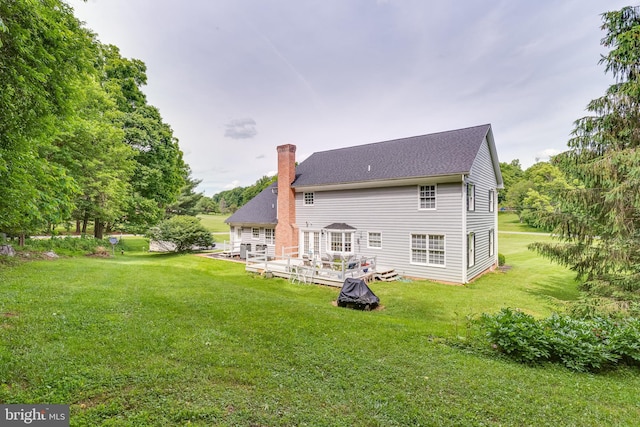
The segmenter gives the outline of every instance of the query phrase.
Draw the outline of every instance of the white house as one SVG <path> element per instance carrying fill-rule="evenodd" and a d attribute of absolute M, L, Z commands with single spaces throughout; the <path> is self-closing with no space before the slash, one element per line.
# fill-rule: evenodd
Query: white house
<path fill-rule="evenodd" d="M 375 256 L 379 264 L 391 266 L 405 276 L 455 283 L 465 283 L 497 265 L 497 191 L 503 184 L 491 126 L 487 124 L 468 128 L 332 150 L 317 152 L 295 167 L 295 144 L 278 146 L 278 181 L 258 195 L 225 221 L 231 226 L 230 237 L 236 244 L 263 245 L 271 256 L 280 256 L 296 246 L 298 254 Z"/>

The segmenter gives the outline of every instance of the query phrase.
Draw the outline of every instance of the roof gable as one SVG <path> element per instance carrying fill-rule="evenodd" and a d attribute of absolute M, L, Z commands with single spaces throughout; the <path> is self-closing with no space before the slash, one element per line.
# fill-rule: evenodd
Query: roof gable
<path fill-rule="evenodd" d="M 228 224 L 238 223 L 251 224 L 277 224 L 277 193 L 275 189 L 277 188 L 277 181 L 270 185 L 248 202 L 235 212 L 235 213 L 224 221 Z"/>
<path fill-rule="evenodd" d="M 487 124 L 479 126 L 456 130 L 381 142 L 314 153 L 297 167 L 295 180 L 292 187 L 300 187 L 401 179 L 439 176 L 469 173 L 481 145 L 492 127 Z"/>

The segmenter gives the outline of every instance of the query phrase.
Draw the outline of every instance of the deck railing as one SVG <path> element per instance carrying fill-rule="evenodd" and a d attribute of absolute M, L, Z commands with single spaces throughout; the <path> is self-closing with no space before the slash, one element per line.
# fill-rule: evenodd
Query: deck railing
<path fill-rule="evenodd" d="M 261 270 L 267 272 L 281 272 L 291 279 L 307 282 L 313 282 L 315 278 L 339 282 L 343 281 L 348 277 L 358 278 L 371 276 L 376 271 L 377 257 L 355 256 L 349 258 L 323 259 L 316 256 L 299 258 L 293 255 L 289 255 L 282 257 L 271 257 L 264 251 L 247 251 L 246 258 L 246 269 L 253 271 Z M 289 253 L 297 255 L 297 248 Z"/>

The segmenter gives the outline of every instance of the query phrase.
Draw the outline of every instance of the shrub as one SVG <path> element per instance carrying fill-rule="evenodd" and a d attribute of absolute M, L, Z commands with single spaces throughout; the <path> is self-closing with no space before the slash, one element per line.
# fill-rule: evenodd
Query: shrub
<path fill-rule="evenodd" d="M 207 247 L 213 245 L 213 238 L 211 234 L 200 222 L 198 218 L 190 216 L 175 216 L 161 222 L 155 227 L 151 228 L 146 235 L 153 240 L 169 242 L 175 244 L 175 252 L 185 252 L 191 250 L 194 246 Z"/>
<path fill-rule="evenodd" d="M 572 318 L 568 316 L 561 316 L 555 314 L 540 322 L 544 327 L 551 352 L 550 359 L 561 363 L 571 369 L 578 371 L 596 371 L 610 364 L 615 364 L 619 358 L 613 351 L 608 339 L 610 326 L 606 320 L 602 319 L 581 320 Z"/>
<path fill-rule="evenodd" d="M 492 316 L 486 314 L 482 314 L 481 321 L 493 348 L 508 355 L 518 361 L 526 363 L 534 363 L 549 358 L 549 349 L 544 332 L 539 323 L 531 316 L 520 311 L 507 308 L 497 314 Z"/>
<path fill-rule="evenodd" d="M 68 236 L 63 238 L 53 237 L 46 239 L 27 239 L 23 250 L 41 252 L 53 251 L 57 253 L 68 255 L 86 254 L 90 254 L 94 252 L 95 248 L 99 246 L 110 247 L 110 243 L 105 239 L 96 239 L 92 237 L 72 237 Z"/>
<path fill-rule="evenodd" d="M 561 363 L 572 370 L 581 371 L 596 371 L 619 363 L 640 366 L 640 319 L 630 318 L 619 321 L 607 318 L 579 319 L 564 315 L 554 314 L 547 319 L 537 320 L 531 316 L 516 310 L 506 308 L 494 315 L 482 314 L 480 325 L 492 348 L 518 361 L 526 363 L 535 363 L 547 361 Z"/>
<path fill-rule="evenodd" d="M 500 266 L 504 266 L 506 261 L 505 256 L 503 254 L 499 253 L 498 256 L 498 265 Z"/>

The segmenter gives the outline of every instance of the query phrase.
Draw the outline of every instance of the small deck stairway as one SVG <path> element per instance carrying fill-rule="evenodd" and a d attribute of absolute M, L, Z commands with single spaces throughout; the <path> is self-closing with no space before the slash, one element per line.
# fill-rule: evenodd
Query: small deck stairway
<path fill-rule="evenodd" d="M 399 276 L 397 272 L 392 268 L 388 268 L 380 266 L 377 266 L 376 271 L 374 274 L 374 280 L 389 282 L 398 280 Z"/>

